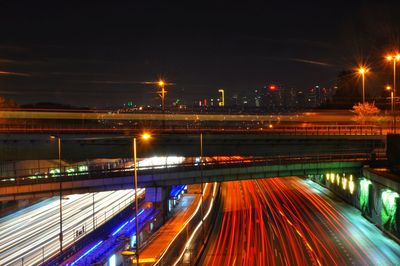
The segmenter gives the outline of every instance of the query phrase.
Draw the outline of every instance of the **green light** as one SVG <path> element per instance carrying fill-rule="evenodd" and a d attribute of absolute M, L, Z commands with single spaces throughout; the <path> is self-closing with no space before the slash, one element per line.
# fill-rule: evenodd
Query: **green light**
<path fill-rule="evenodd" d="M 396 224 L 395 220 L 395 216 L 397 208 L 396 202 L 396 198 L 399 198 L 399 194 L 390 190 L 386 190 L 382 192 L 382 209 L 381 213 L 382 223 L 387 229 L 391 230 L 395 229 L 395 224 Z"/>
<path fill-rule="evenodd" d="M 365 211 L 368 205 L 369 195 L 369 185 L 373 183 L 369 180 L 364 178 L 360 181 L 360 207 L 362 211 Z"/>
<path fill-rule="evenodd" d="M 75 170 L 74 168 L 68 168 L 67 170 L 66 168 L 67 175 L 70 176 L 74 174 Z"/>
<path fill-rule="evenodd" d="M 60 174 L 60 169 L 56 168 L 57 169 L 51 169 L 49 172 L 50 175 L 57 176 Z"/>
<path fill-rule="evenodd" d="M 84 165 L 80 165 L 79 167 L 78 165 L 78 172 L 87 172 L 88 170 L 88 166 Z"/>

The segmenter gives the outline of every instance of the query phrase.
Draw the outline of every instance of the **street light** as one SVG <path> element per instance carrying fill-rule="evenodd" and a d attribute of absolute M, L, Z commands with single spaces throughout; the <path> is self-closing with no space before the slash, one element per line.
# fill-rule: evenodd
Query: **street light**
<path fill-rule="evenodd" d="M 162 105 L 162 111 L 164 114 L 165 110 L 165 96 L 167 92 L 165 89 L 165 87 L 166 83 L 162 80 L 159 80 L 158 83 L 157 83 L 160 88 L 161 89 L 157 92 L 160 97 L 161 97 Z"/>
<path fill-rule="evenodd" d="M 201 212 L 202 226 L 203 244 L 205 239 L 204 223 L 204 219 L 203 206 L 204 200 L 203 196 L 204 192 L 203 181 L 203 134 L 201 131 L 200 136 L 200 165 L 201 183 Z"/>
<path fill-rule="evenodd" d="M 395 127 L 395 122 L 394 107 L 394 93 L 391 87 L 390 86 L 386 86 L 386 90 L 389 91 L 390 91 L 391 95 L 391 112 L 393 116 L 392 127 L 392 128 L 393 134 L 395 130 L 394 125 Z"/>
<path fill-rule="evenodd" d="M 138 211 L 138 196 L 137 192 L 138 188 L 137 161 L 137 152 L 136 137 L 133 137 L 133 149 L 134 169 L 134 180 L 135 200 L 135 217 L 136 229 L 135 227 L 136 235 L 136 264 L 139 265 L 139 247 L 140 241 L 139 232 Z M 147 141 L 151 139 L 151 135 L 150 134 L 145 132 L 140 137 L 142 140 Z"/>
<path fill-rule="evenodd" d="M 358 72 L 362 77 L 362 93 L 363 105 L 365 102 L 365 74 L 370 70 L 364 67 L 360 67 L 358 71 Z"/>
<path fill-rule="evenodd" d="M 57 139 L 58 145 L 58 155 L 59 173 L 60 182 L 59 183 L 59 205 L 60 229 L 59 235 L 60 245 L 60 253 L 62 253 L 63 249 L 63 242 L 62 223 L 62 189 L 61 170 L 61 137 L 59 136 L 51 135 L 50 138 L 51 140 Z"/>
<path fill-rule="evenodd" d="M 398 53 L 391 55 L 387 55 L 386 58 L 387 61 L 393 61 L 393 91 L 394 99 L 396 96 L 396 65 L 397 61 L 400 61 L 400 54 Z M 394 132 L 392 133 L 396 133 L 396 118 L 394 114 L 394 122 L 393 126 Z M 395 112 L 396 106 L 394 101 L 393 104 L 393 113 Z"/>

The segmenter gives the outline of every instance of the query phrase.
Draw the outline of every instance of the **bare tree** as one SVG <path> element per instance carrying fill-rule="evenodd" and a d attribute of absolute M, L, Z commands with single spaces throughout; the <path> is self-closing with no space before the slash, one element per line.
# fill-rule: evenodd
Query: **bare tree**
<path fill-rule="evenodd" d="M 352 112 L 356 114 L 353 118 L 353 120 L 362 124 L 365 124 L 366 121 L 370 121 L 368 122 L 374 121 L 377 116 L 380 112 L 379 108 L 375 106 L 375 102 L 371 103 L 366 102 L 364 103 L 359 103 L 354 105 L 353 108 Z"/>

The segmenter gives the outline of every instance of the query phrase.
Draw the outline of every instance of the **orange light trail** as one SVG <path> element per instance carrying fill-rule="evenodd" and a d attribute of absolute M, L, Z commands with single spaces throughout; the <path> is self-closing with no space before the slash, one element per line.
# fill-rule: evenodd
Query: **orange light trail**
<path fill-rule="evenodd" d="M 352 230 L 360 230 L 342 214 L 325 198 L 311 189 L 304 180 L 294 177 L 287 178 L 275 178 L 224 183 L 221 188 L 222 196 L 221 206 L 223 211 L 221 216 L 217 222 L 214 230 L 217 234 L 212 235 L 201 262 L 202 265 L 336 265 L 348 265 L 354 263 L 362 265 L 373 265 L 377 256 L 383 264 L 387 263 L 385 256 L 377 247 L 373 255 L 369 250 L 373 243 L 367 238 L 362 241 L 352 238 Z"/>

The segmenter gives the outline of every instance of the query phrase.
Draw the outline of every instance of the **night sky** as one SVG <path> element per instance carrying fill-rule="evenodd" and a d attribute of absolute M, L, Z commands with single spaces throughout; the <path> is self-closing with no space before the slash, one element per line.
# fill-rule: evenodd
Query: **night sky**
<path fill-rule="evenodd" d="M 279 1 L 269 4 L 207 4 L 197 1 L 174 4 L 169 1 L 107 1 L 103 3 L 78 1 L 26 1 L 0 1 L 0 96 L 14 99 L 20 104 L 50 101 L 81 106 L 96 106 L 100 107 L 121 105 L 129 100 L 136 104 L 153 104 L 159 102 L 155 93 L 155 86 L 143 84 L 161 77 L 174 84 L 167 87 L 169 92 L 167 103 L 178 97 L 185 99 L 189 105 L 193 99 L 217 97 L 217 88 L 224 88 L 228 98 L 235 93 L 245 93 L 272 83 L 278 83 L 299 88 L 306 88 L 317 85 L 332 87 L 340 70 L 355 68 L 360 61 L 369 64 L 372 69 L 367 88 L 372 94 L 381 89 L 382 82 L 390 81 L 390 69 L 381 57 L 400 46 L 400 4 L 381 1 Z"/>

